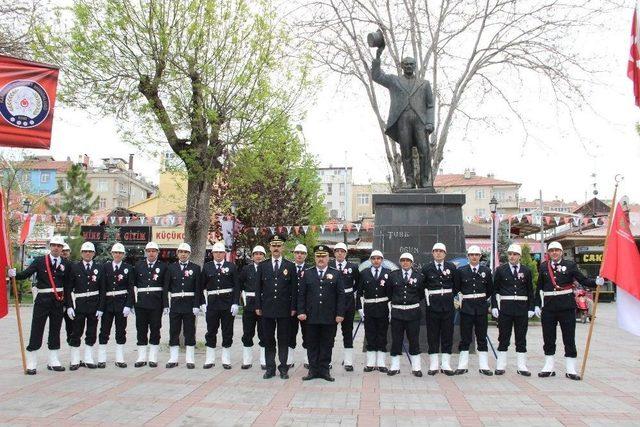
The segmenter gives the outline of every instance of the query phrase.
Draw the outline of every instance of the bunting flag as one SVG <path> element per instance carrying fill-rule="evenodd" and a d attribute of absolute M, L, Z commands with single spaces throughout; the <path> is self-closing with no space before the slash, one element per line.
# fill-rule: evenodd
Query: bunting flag
<path fill-rule="evenodd" d="M 37 215 L 30 215 L 26 214 L 23 222 L 19 242 L 20 246 L 24 245 L 32 233 L 34 229 L 37 219 Z"/>

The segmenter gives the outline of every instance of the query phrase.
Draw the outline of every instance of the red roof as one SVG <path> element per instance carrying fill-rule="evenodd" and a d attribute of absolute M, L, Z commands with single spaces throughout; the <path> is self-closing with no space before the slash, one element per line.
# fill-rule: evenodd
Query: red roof
<path fill-rule="evenodd" d="M 32 160 L 25 160 L 20 162 L 16 162 L 15 166 L 22 169 L 35 170 L 55 170 L 59 172 L 67 172 L 75 162 L 69 161 L 60 161 L 40 159 L 34 159 Z"/>
<path fill-rule="evenodd" d="M 434 186 L 437 187 L 448 187 L 471 186 L 520 186 L 520 183 L 496 179 L 492 177 L 481 176 L 473 174 L 471 174 L 469 178 L 465 178 L 465 174 L 442 174 L 435 177 Z"/>

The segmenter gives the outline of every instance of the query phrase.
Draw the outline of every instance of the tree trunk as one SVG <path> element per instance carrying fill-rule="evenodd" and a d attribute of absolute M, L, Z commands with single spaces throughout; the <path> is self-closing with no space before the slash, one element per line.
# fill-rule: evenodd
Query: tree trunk
<path fill-rule="evenodd" d="M 198 176 L 190 175 L 188 182 L 187 201 L 187 205 L 185 223 L 185 239 L 191 246 L 192 251 L 191 256 L 191 260 L 198 265 L 202 266 L 205 260 L 207 239 L 210 225 L 210 202 L 213 179 L 213 174 L 205 172 Z"/>

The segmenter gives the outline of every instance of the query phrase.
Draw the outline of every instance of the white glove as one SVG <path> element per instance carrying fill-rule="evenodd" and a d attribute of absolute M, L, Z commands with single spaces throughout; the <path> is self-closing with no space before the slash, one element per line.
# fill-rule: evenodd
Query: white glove
<path fill-rule="evenodd" d="M 536 306 L 534 310 L 534 312 L 536 316 L 536 317 L 541 318 L 541 311 L 540 307 Z"/>
<path fill-rule="evenodd" d="M 72 320 L 74 320 L 75 316 L 75 312 L 73 308 L 72 307 L 68 307 L 70 308 L 67 308 L 67 313 L 68 317 Z"/>
<path fill-rule="evenodd" d="M 128 307 L 124 307 L 123 312 L 122 312 L 124 317 L 128 317 L 132 312 L 132 309 Z"/>
<path fill-rule="evenodd" d="M 595 282 L 597 286 L 601 286 L 604 285 L 605 281 L 603 277 L 598 276 Z"/>
<path fill-rule="evenodd" d="M 358 312 L 360 316 L 361 319 L 364 319 L 365 315 L 364 314 L 364 309 L 359 309 Z"/>
<path fill-rule="evenodd" d="M 494 318 L 498 318 L 499 316 L 499 310 L 497 308 L 493 308 L 492 307 L 491 312 Z"/>
<path fill-rule="evenodd" d="M 535 312 L 533 311 L 528 311 L 528 318 L 530 319 L 534 316 Z"/>
<path fill-rule="evenodd" d="M 165 315 L 165 316 L 169 314 L 170 309 L 171 308 L 167 307 L 163 309 L 163 315 Z"/>
<path fill-rule="evenodd" d="M 103 312 L 98 310 L 96 313 L 96 318 L 100 319 L 102 317 L 103 313 Z"/>
<path fill-rule="evenodd" d="M 191 310 L 193 311 L 193 315 L 196 316 L 199 314 L 200 310 L 199 308 L 195 307 Z"/>
<path fill-rule="evenodd" d="M 130 313 L 135 316 L 135 309 L 136 308 L 132 307 L 131 306 Z"/>
<path fill-rule="evenodd" d="M 9 268 L 7 272 L 8 276 L 8 277 L 12 278 L 16 276 L 16 269 L 14 268 Z"/>
<path fill-rule="evenodd" d="M 236 317 L 235 316 L 237 315 L 239 308 L 240 307 L 236 304 L 233 304 L 231 307 L 231 311 L 230 309 L 232 316 Z"/>
<path fill-rule="evenodd" d="M 206 304 L 202 304 L 200 307 L 200 312 L 203 314 L 205 314 L 207 310 L 207 306 Z"/>

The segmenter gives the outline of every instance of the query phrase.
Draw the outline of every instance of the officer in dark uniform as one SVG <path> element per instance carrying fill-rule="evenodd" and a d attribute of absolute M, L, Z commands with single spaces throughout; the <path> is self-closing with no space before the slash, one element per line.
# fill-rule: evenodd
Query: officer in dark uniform
<path fill-rule="evenodd" d="M 71 285 L 71 263 L 60 257 L 64 242 L 61 236 L 55 235 L 49 242 L 50 254 L 35 259 L 26 269 L 19 273 L 13 268 L 8 269 L 8 277 L 14 277 L 18 280 L 24 280 L 36 274 L 36 286 L 37 292 L 34 296 L 34 302 L 29 343 L 26 348 L 27 352 L 26 375 L 35 375 L 37 368 L 37 351 L 41 348 L 45 324 L 49 321 L 48 347 L 49 353 L 47 369 L 55 371 L 65 371 L 59 360 L 60 338 L 60 331 L 63 317 L 64 297 L 65 288 Z"/>
<path fill-rule="evenodd" d="M 488 266 L 480 265 L 481 249 L 474 245 L 469 247 L 467 251 L 469 264 L 458 269 L 455 282 L 454 294 L 459 296 L 460 310 L 460 324 L 459 363 L 455 373 L 459 375 L 468 372 L 469 349 L 472 338 L 472 332 L 475 331 L 479 362 L 479 373 L 489 376 L 493 375 L 488 365 L 488 355 L 487 338 L 488 320 L 487 316 L 489 307 L 488 301 L 493 294 L 493 282 L 491 270 Z"/>
<path fill-rule="evenodd" d="M 134 301 L 134 286 L 135 276 L 133 266 L 123 261 L 125 253 L 125 247 L 120 243 L 115 243 L 110 251 L 114 260 L 105 262 L 103 266 L 105 274 L 106 291 L 105 297 L 101 299 L 101 306 L 102 316 L 99 336 L 98 361 L 98 368 L 105 368 L 107 356 L 106 349 L 112 325 L 115 320 L 115 329 L 116 349 L 115 366 L 121 368 L 128 367 L 124 360 L 124 346 L 126 338 L 127 317 L 131 314 Z"/>
<path fill-rule="evenodd" d="M 306 335 L 305 323 L 299 321 L 298 317 L 294 314 L 291 318 L 290 336 L 287 363 L 290 369 L 294 367 L 294 357 L 298 332 L 298 328 L 301 330 L 302 338 L 302 347 L 306 350 L 305 334 Z M 307 249 L 305 245 L 301 244 L 297 244 L 293 251 L 294 257 L 294 262 L 296 269 L 296 274 L 298 279 L 303 271 L 310 266 L 305 263 L 307 255 Z M 305 368 L 308 368 L 307 352 L 305 350 L 305 360 L 304 364 Z"/>
<path fill-rule="evenodd" d="M 308 268 L 300 274 L 298 300 L 298 319 L 306 323 L 307 343 L 307 349 L 309 364 L 309 372 L 302 380 L 310 380 L 316 378 L 321 378 L 331 382 L 336 381 L 330 374 L 330 367 L 333 347 L 337 330 L 337 324 L 344 320 L 345 298 L 344 285 L 340 271 L 328 266 L 329 260 L 329 248 L 324 245 L 319 245 L 314 248 L 315 258 L 315 267 Z"/>
<path fill-rule="evenodd" d="M 409 253 L 403 253 L 399 260 L 401 268 L 391 273 L 389 281 L 391 285 L 387 287 L 388 296 L 391 302 L 391 333 L 392 337 L 391 354 L 391 365 L 387 375 L 393 376 L 400 373 L 400 360 L 402 353 L 402 346 L 405 334 L 409 343 L 409 354 L 413 376 L 422 377 L 419 340 L 421 311 L 419 302 L 425 297 L 424 278 L 421 273 L 413 269 L 413 255 Z"/>
<path fill-rule="evenodd" d="M 226 249 L 224 243 L 218 242 L 213 245 L 213 261 L 205 263 L 201 276 L 201 287 L 204 297 L 204 302 L 200 309 L 206 314 L 207 332 L 205 336 L 206 344 L 206 355 L 204 369 L 211 369 L 215 364 L 215 352 L 218 328 L 221 328 L 222 338 L 222 349 L 221 360 L 224 369 L 231 369 L 231 362 L 230 349 L 233 338 L 233 323 L 239 309 L 240 287 L 239 274 L 234 263 L 226 261 Z"/>
<path fill-rule="evenodd" d="M 445 261 L 446 253 L 446 246 L 442 243 L 435 243 L 432 249 L 433 261 L 426 264 L 422 270 L 425 281 L 427 339 L 428 343 L 430 359 L 429 375 L 435 375 L 438 370 L 438 357 L 441 352 L 441 358 L 440 371 L 449 376 L 456 374 L 451 367 L 450 363 L 452 348 L 455 309 L 453 299 L 453 290 L 457 272 L 456 266 L 452 262 Z"/>
<path fill-rule="evenodd" d="M 534 314 L 534 300 L 532 278 L 532 274 L 529 268 L 520 264 L 521 248 L 518 244 L 511 244 L 507 250 L 509 261 L 496 269 L 494 277 L 494 293 L 492 299 L 492 315 L 498 319 L 499 338 L 498 353 L 495 374 L 500 375 L 504 374 L 507 363 L 507 352 L 510 342 L 512 327 L 514 331 L 517 357 L 517 373 L 524 376 L 531 376 L 526 364 L 527 360 L 526 353 L 526 335 L 528 328 L 528 321 Z"/>
<path fill-rule="evenodd" d="M 367 356 L 364 372 L 370 372 L 377 369 L 381 372 L 387 372 L 385 361 L 387 345 L 387 334 L 389 326 L 389 300 L 387 291 L 390 270 L 382 266 L 383 260 L 383 255 L 381 251 L 375 250 L 370 254 L 371 267 L 360 272 L 357 294 L 356 307 L 364 321 Z"/>
<path fill-rule="evenodd" d="M 189 244 L 182 242 L 177 249 L 178 262 L 173 263 L 168 266 L 168 296 L 170 309 L 169 317 L 170 321 L 170 358 L 166 365 L 166 369 L 178 366 L 180 332 L 183 330 L 186 349 L 186 364 L 188 369 L 195 369 L 194 355 L 196 341 L 195 337 L 196 333 L 195 317 L 200 311 L 199 304 L 201 300 L 200 279 L 200 266 L 190 261 L 191 248 Z"/>
<path fill-rule="evenodd" d="M 158 260 L 159 248 L 156 242 L 148 242 L 145 249 L 146 258 L 136 263 L 135 268 L 135 296 L 136 300 L 135 307 L 138 357 L 133 367 L 141 367 L 147 365 L 147 361 L 150 367 L 157 367 L 158 348 L 160 340 L 160 333 L 163 315 L 169 315 L 167 288 L 168 284 L 167 268 L 166 264 Z M 147 360 L 147 343 L 149 346 L 149 356 Z"/>
<path fill-rule="evenodd" d="M 97 329 L 98 321 L 103 313 L 100 309 L 106 292 L 105 277 L 103 266 L 93 261 L 95 254 L 95 248 L 92 242 L 85 242 L 81 247 L 81 261 L 73 264 L 71 268 L 72 274 L 71 286 L 65 287 L 65 295 L 68 315 L 73 321 L 73 331 L 70 343 L 71 351 L 70 370 L 75 372 L 81 365 L 94 370 L 97 367 L 93 360 L 93 347 L 97 338 Z M 79 348 L 83 332 L 85 336 L 85 347 L 84 356 L 81 363 Z"/>
<path fill-rule="evenodd" d="M 282 251 L 284 240 L 280 235 L 274 235 L 270 243 L 271 258 L 264 261 L 258 266 L 258 287 L 256 293 L 256 314 L 262 317 L 262 322 L 265 345 L 266 361 L 267 368 L 263 378 L 268 379 L 275 376 L 276 334 L 277 329 L 277 343 L 279 362 L 278 368 L 281 379 L 289 379 L 287 362 L 289 338 L 291 321 L 290 317 L 295 314 L 297 290 L 297 278 L 295 264 L 282 256 Z"/>
<path fill-rule="evenodd" d="M 554 358 L 556 347 L 556 330 L 559 323 L 565 349 L 566 377 L 573 380 L 581 380 L 576 370 L 577 351 L 575 342 L 576 306 L 574 295 L 574 283 L 577 282 L 586 287 L 593 287 L 604 284 L 604 279 L 599 276 L 596 280 L 585 277 L 578 268 L 576 263 L 570 260 L 563 259 L 563 248 L 559 242 L 551 242 L 548 247 L 549 258 L 540 264 L 535 298 L 536 304 L 535 311 L 542 323 L 545 359 L 545 364 L 538 376 L 543 377 L 555 376 L 554 365 Z"/>
<path fill-rule="evenodd" d="M 346 371 L 353 372 L 353 334 L 355 311 L 355 298 L 359 277 L 359 271 L 357 265 L 346 260 L 347 252 L 347 246 L 341 242 L 334 246 L 334 254 L 335 260 L 330 263 L 330 266 L 341 272 L 345 288 L 345 318 L 341 325 L 344 349 L 343 364 Z"/>
<path fill-rule="evenodd" d="M 64 319 L 64 324 L 66 335 L 66 341 L 68 345 L 69 343 L 73 329 L 73 321 L 69 317 L 67 313 L 66 307 L 65 307 L 63 319 Z M 70 257 L 71 255 L 71 249 L 67 243 L 64 243 L 63 248 L 61 254 L 61 258 L 70 262 L 73 262 Z"/>
<path fill-rule="evenodd" d="M 260 317 L 256 315 L 255 310 L 256 293 L 258 276 L 257 275 L 259 265 L 264 259 L 266 252 L 262 246 L 258 245 L 253 248 L 252 255 L 252 262 L 244 266 L 240 273 L 240 283 L 244 306 L 242 317 L 243 329 L 242 344 L 243 342 L 243 356 L 242 369 L 248 369 L 252 366 L 253 354 L 252 350 L 253 344 L 253 340 L 257 329 L 258 343 L 260 350 L 260 362 L 262 370 L 266 369 L 264 342 Z"/>

